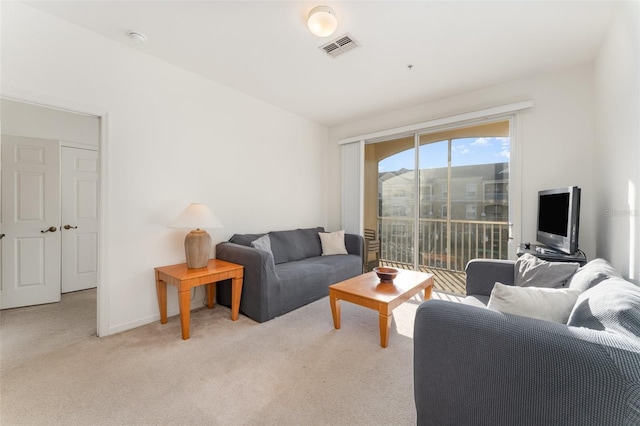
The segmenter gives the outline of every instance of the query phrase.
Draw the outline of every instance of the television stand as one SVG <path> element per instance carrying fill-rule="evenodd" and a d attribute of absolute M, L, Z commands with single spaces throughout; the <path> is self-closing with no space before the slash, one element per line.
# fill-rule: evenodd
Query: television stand
<path fill-rule="evenodd" d="M 528 248 L 523 244 L 519 244 L 516 254 L 519 257 L 527 253 L 546 261 L 555 262 L 577 262 L 582 266 L 587 263 L 586 255 L 580 250 L 572 254 L 563 253 L 549 248 L 545 246 L 531 244 Z"/>

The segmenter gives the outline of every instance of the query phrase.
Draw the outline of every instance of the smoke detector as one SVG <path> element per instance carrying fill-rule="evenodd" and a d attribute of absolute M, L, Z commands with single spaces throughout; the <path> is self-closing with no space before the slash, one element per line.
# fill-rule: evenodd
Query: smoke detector
<path fill-rule="evenodd" d="M 143 44 L 147 41 L 147 36 L 142 33 L 134 31 L 129 31 L 128 34 L 132 41 L 137 44 Z"/>
<path fill-rule="evenodd" d="M 334 58 L 351 50 L 361 45 L 348 33 L 347 33 L 342 36 L 324 45 L 319 47 L 321 49 L 329 56 Z"/>

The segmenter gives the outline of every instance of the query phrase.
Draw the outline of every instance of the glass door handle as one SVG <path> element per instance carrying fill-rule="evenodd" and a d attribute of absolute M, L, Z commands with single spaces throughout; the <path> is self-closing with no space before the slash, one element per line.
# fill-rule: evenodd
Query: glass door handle
<path fill-rule="evenodd" d="M 68 224 L 66 226 L 65 224 L 63 228 L 66 230 L 73 229 L 77 229 L 77 226 L 73 226 Z"/>

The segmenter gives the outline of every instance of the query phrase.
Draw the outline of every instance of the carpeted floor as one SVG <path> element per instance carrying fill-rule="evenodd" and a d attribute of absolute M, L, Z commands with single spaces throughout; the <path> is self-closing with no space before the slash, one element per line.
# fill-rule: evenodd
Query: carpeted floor
<path fill-rule="evenodd" d="M 0 311 L 0 424 L 120 425 L 200 424 L 215 425 L 415 425 L 412 368 L 413 357 L 412 334 L 414 314 L 420 300 L 412 299 L 395 310 L 388 349 L 380 348 L 377 312 L 342 301 L 342 329 L 334 330 L 327 297 L 267 323 L 259 324 L 242 315 L 238 321 L 232 323 L 228 307 L 216 306 L 213 310 L 203 309 L 192 312 L 190 341 L 181 340 L 179 317 L 171 317 L 166 325 L 155 323 L 102 339 L 95 337 L 95 289 L 64 295 L 62 303 Z M 434 292 L 434 297 L 457 300 L 457 296 Z"/>

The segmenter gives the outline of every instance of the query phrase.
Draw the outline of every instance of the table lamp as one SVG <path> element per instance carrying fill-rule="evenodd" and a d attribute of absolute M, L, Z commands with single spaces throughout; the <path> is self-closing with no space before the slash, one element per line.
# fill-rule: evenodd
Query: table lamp
<path fill-rule="evenodd" d="M 185 237 L 185 249 L 187 268 L 192 269 L 203 268 L 207 266 L 209 259 L 211 247 L 211 237 L 203 228 L 223 228 L 222 224 L 205 205 L 198 203 L 192 203 L 174 220 L 167 226 L 171 228 L 192 229 Z"/>

